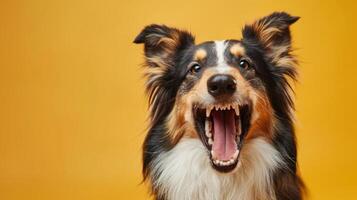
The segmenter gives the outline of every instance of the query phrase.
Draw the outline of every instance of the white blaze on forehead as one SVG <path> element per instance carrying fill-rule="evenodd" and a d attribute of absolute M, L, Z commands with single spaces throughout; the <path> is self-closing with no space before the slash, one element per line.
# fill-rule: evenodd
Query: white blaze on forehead
<path fill-rule="evenodd" d="M 224 58 L 224 54 L 227 46 L 227 44 L 225 40 L 220 40 L 222 41 L 215 41 L 216 54 L 217 58 L 217 68 L 216 68 L 219 73 L 225 73 L 229 71 L 229 67 Z"/>

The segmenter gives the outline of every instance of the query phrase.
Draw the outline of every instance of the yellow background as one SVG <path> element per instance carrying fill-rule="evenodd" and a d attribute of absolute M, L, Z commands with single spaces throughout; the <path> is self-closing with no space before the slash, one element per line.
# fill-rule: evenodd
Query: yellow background
<path fill-rule="evenodd" d="M 141 184 L 141 146 L 145 133 L 147 111 L 143 88 L 142 69 L 138 66 L 143 62 L 142 47 L 131 43 L 134 38 L 145 25 L 156 22 L 187 29 L 197 35 L 197 42 L 215 39 L 240 38 L 243 24 L 274 11 L 286 11 L 302 17 L 292 28 L 294 43 L 301 62 L 300 71 L 300 82 L 297 86 L 297 121 L 300 169 L 310 192 L 310 199 L 352 200 L 357 198 L 357 170 L 356 73 L 356 3 L 344 1 L 238 1 L 163 1 L 81 0 L 34 0 L 30 1 L 2 0 L 0 4 L 0 200 L 21 199 L 107 199 L 147 199 L 146 187 Z"/>

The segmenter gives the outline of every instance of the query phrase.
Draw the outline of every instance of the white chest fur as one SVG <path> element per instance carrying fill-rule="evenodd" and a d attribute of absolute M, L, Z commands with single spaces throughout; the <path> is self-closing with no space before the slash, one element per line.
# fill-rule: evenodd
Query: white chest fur
<path fill-rule="evenodd" d="M 210 163 L 207 150 L 203 145 L 199 139 L 190 139 L 184 138 L 170 151 L 162 154 L 154 161 L 151 167 L 152 174 L 160 174 L 152 179 L 154 187 L 158 189 L 159 194 L 165 194 L 169 200 L 242 200 L 270 200 L 275 199 L 272 182 L 272 173 L 278 166 L 283 164 L 279 152 L 270 144 L 261 138 L 257 138 L 244 145 L 240 157 L 240 162 L 236 169 L 230 173 L 221 173 L 213 169 Z"/>

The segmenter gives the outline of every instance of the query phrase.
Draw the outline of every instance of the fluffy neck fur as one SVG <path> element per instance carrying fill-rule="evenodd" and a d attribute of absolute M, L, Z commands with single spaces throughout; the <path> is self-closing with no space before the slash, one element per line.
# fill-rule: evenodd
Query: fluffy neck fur
<path fill-rule="evenodd" d="M 157 194 L 158 199 L 181 200 L 219 200 L 224 199 L 229 200 L 233 199 L 248 200 L 256 199 L 257 200 L 269 200 L 276 199 L 272 179 L 272 174 L 277 167 L 284 165 L 279 152 L 270 144 L 262 138 L 257 138 L 248 142 L 242 150 L 240 158 L 240 163 L 234 171 L 228 174 L 220 173 L 212 168 L 209 159 L 207 150 L 198 139 L 193 139 L 183 138 L 174 148 L 167 152 L 161 154 L 152 162 L 151 169 L 151 176 L 153 187 Z"/>

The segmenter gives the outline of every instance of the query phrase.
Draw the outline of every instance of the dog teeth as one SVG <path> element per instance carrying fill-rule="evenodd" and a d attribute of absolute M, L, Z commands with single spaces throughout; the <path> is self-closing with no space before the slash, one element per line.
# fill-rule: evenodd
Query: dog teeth
<path fill-rule="evenodd" d="M 211 122 L 212 123 L 209 119 L 206 119 L 205 124 L 205 135 L 209 138 L 213 137 L 212 136 L 211 130 L 212 126 Z"/>
<path fill-rule="evenodd" d="M 209 119 L 206 119 L 205 122 L 205 131 L 207 135 L 207 131 L 208 133 L 210 131 L 209 126 Z"/>
<path fill-rule="evenodd" d="M 229 160 L 219 160 L 218 161 L 217 156 L 213 150 L 211 150 L 211 154 L 212 160 L 215 165 L 222 166 L 228 166 L 234 164 L 237 160 L 239 154 L 239 150 L 236 150 L 236 151 L 233 155 Z"/>
<path fill-rule="evenodd" d="M 236 116 L 238 116 L 236 119 L 236 140 L 238 145 L 240 142 L 241 129 L 241 125 L 240 118 L 239 119 L 240 114 L 239 107 L 240 107 L 239 103 L 233 103 L 231 104 L 224 104 L 208 105 L 206 108 L 206 118 L 204 127 L 205 131 L 205 135 L 207 138 L 207 142 L 210 147 L 212 147 L 213 143 L 213 135 L 212 133 L 213 123 L 210 117 L 212 111 L 227 110 L 234 110 Z M 212 161 L 214 165 L 219 166 L 230 166 L 236 163 L 239 155 L 240 151 L 237 149 L 231 157 L 230 159 L 226 160 L 221 160 L 217 159 L 218 157 L 214 151 L 212 149 L 210 152 Z M 240 164 L 240 162 L 237 163 Z"/>
<path fill-rule="evenodd" d="M 211 105 L 207 107 L 206 110 L 206 117 L 208 118 L 209 117 L 211 112 L 214 107 L 215 106 Z"/>
<path fill-rule="evenodd" d="M 213 145 L 213 141 L 210 137 L 208 140 L 208 143 L 210 146 Z"/>
<path fill-rule="evenodd" d="M 220 161 L 222 160 L 213 160 L 213 163 L 220 166 L 228 166 L 234 164 L 234 160 Z"/>
<path fill-rule="evenodd" d="M 228 110 L 232 109 L 234 110 L 236 115 L 238 116 L 240 115 L 239 110 L 239 104 L 235 103 L 233 104 L 220 104 L 207 106 L 206 111 L 206 117 L 209 117 L 211 113 L 212 110 L 217 110 L 215 111 L 224 110 Z"/>
<path fill-rule="evenodd" d="M 237 103 L 234 107 L 235 112 L 237 116 L 240 116 L 239 106 Z"/>
<path fill-rule="evenodd" d="M 232 164 L 233 164 L 235 160 L 232 158 L 228 161 Z"/>

